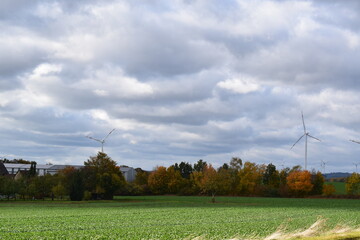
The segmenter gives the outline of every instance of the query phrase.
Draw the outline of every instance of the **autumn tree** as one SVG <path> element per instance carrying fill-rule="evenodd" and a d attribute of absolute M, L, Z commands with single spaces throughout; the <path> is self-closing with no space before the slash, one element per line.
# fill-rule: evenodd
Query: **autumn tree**
<path fill-rule="evenodd" d="M 167 185 L 168 193 L 175 194 L 179 193 L 183 186 L 185 182 L 180 172 L 181 171 L 174 170 L 176 169 L 172 166 L 168 168 L 167 169 L 167 173 L 168 183 Z"/>
<path fill-rule="evenodd" d="M 332 195 L 336 192 L 335 186 L 332 184 L 325 184 L 323 187 L 323 193 L 322 193 L 323 195 L 328 197 Z"/>
<path fill-rule="evenodd" d="M 188 193 L 194 195 L 200 194 L 202 190 L 202 183 L 203 175 L 204 175 L 202 171 L 194 171 L 190 176 L 189 188 L 187 192 Z"/>
<path fill-rule="evenodd" d="M 290 173 L 289 174 L 287 178 L 287 184 L 290 190 L 294 196 L 301 197 L 308 195 L 311 191 L 313 187 L 313 185 L 311 182 L 311 174 L 310 172 L 305 170 L 306 171 L 294 171 Z"/>
<path fill-rule="evenodd" d="M 239 179 L 238 191 L 240 194 L 251 195 L 255 195 L 259 194 L 258 189 L 258 185 L 259 187 L 262 183 L 262 178 L 265 167 L 264 165 L 258 165 L 254 163 L 249 162 L 245 162 L 243 166 L 238 173 L 240 180 Z"/>
<path fill-rule="evenodd" d="M 167 193 L 168 189 L 168 180 L 169 180 L 166 167 L 160 166 L 159 166 L 149 175 L 148 182 L 149 187 L 153 194 L 163 194 Z"/>
<path fill-rule="evenodd" d="M 218 178 L 218 180 L 220 184 L 217 195 L 228 195 L 233 193 L 233 188 L 235 179 L 234 178 L 233 169 L 227 168 L 226 169 L 226 165 L 224 169 L 224 167 L 220 167 L 217 172 Z"/>
<path fill-rule="evenodd" d="M 212 166 L 211 164 L 206 166 L 205 167 L 203 173 L 203 177 L 201 181 L 201 187 L 205 194 L 206 193 L 211 194 L 212 198 L 212 202 L 215 202 L 215 195 L 220 191 L 222 182 L 221 181 L 217 172 Z"/>
<path fill-rule="evenodd" d="M 360 194 L 360 174 L 358 173 L 354 173 L 350 176 L 349 176 L 346 182 L 346 190 L 347 194 L 354 195 Z"/>

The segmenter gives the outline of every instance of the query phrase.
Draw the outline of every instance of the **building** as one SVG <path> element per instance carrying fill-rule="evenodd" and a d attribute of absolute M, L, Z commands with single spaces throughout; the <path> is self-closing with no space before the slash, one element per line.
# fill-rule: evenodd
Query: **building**
<path fill-rule="evenodd" d="M 75 168 L 78 169 L 84 166 L 76 165 L 55 165 L 41 164 L 37 164 L 36 167 L 36 171 L 38 176 L 43 176 L 47 174 L 55 175 L 58 171 L 70 166 Z M 4 163 L 5 166 L 9 174 L 15 174 L 19 171 L 23 170 L 28 171 L 30 170 L 31 164 L 27 164 L 9 163 Z"/>
<path fill-rule="evenodd" d="M 122 174 L 127 182 L 133 182 L 135 179 L 136 174 L 136 170 L 134 168 L 126 166 L 120 166 L 120 170 Z"/>
<path fill-rule="evenodd" d="M 41 164 L 37 164 L 36 167 L 36 171 L 38 176 L 43 176 L 47 174 L 55 175 L 57 172 L 67 167 L 74 167 L 75 169 L 79 169 L 85 166 L 80 165 L 57 165 Z M 8 174 L 12 174 L 15 175 L 17 172 L 22 171 L 30 171 L 31 164 L 6 163 L 3 163 L 4 167 L 5 168 L 1 168 L 1 164 L 2 162 L 0 160 L 0 176 L 1 176 L 3 172 L 7 171 Z M 120 170 L 122 173 L 124 177 L 127 182 L 131 182 L 135 180 L 136 172 L 134 168 L 125 166 L 120 166 Z"/>
<path fill-rule="evenodd" d="M 7 169 L 3 163 L 4 162 L 0 161 L 0 176 L 5 176 L 9 174 L 8 170 Z"/>

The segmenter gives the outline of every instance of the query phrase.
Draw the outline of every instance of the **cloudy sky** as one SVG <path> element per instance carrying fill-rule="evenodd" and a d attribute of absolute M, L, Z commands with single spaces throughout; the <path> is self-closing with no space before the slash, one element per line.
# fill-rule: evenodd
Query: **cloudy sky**
<path fill-rule="evenodd" d="M 70 164 L 81 164 L 101 149 L 100 143 L 90 140 L 86 136 L 103 139 L 113 128 L 117 128 L 108 138 L 103 150 L 120 164 L 151 169 L 158 165 L 168 166 L 176 162 L 185 161 L 193 163 L 201 158 L 217 167 L 230 160 L 233 155 L 256 163 L 273 163 L 280 168 L 299 164 L 304 166 L 305 143 L 303 138 L 293 149 L 289 149 L 303 133 L 301 114 L 303 110 L 307 130 L 323 142 L 308 139 L 308 168 L 321 170 L 320 161 L 326 161 L 326 171 L 355 171 L 354 163 L 360 162 L 360 145 L 350 142 L 349 139 L 360 140 L 360 2 L 356 0 L 341 1 L 323 0 L 312 1 L 184 0 L 131 0 L 76 0 L 53 1 L 1 0 L 0 8 L 0 157 L 34 160 L 39 163 Z"/>

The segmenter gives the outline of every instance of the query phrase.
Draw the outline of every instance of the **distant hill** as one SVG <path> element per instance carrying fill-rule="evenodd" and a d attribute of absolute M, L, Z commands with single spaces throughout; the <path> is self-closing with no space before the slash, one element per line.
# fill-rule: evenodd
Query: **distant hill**
<path fill-rule="evenodd" d="M 349 177 L 351 174 L 346 172 L 345 173 L 343 172 L 333 172 L 335 173 L 331 173 L 323 174 L 326 180 L 334 179 L 338 179 L 345 178 Z"/>

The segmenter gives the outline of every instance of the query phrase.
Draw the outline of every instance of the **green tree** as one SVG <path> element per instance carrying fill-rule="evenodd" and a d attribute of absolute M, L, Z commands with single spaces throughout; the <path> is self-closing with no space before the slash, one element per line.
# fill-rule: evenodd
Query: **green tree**
<path fill-rule="evenodd" d="M 325 179 L 321 172 L 317 171 L 319 172 L 312 172 L 311 181 L 312 185 L 313 183 L 313 188 L 311 192 L 311 195 L 321 195 L 323 193 L 323 189 L 325 181 Z"/>
<path fill-rule="evenodd" d="M 237 171 L 241 170 L 241 169 L 243 165 L 242 159 L 241 159 L 237 157 L 232 157 L 231 161 L 230 162 L 230 167 L 237 170 Z"/>
<path fill-rule="evenodd" d="M 175 163 L 173 166 L 175 170 L 176 170 L 180 172 L 182 177 L 188 179 L 189 179 L 192 172 L 193 172 L 193 168 L 191 164 L 187 162 L 185 163 L 186 162 L 182 162 L 179 164 Z"/>
<path fill-rule="evenodd" d="M 55 184 L 53 180 L 55 178 L 49 174 L 46 175 L 33 177 L 31 181 L 34 185 L 35 189 L 35 195 L 37 199 L 45 199 L 45 197 L 50 197 L 52 188 Z"/>
<path fill-rule="evenodd" d="M 78 169 L 74 171 L 70 177 L 70 183 L 69 196 L 71 201 L 80 201 L 83 199 L 84 193 L 84 187 L 83 178 L 81 172 L 82 171 Z"/>
<path fill-rule="evenodd" d="M 290 168 L 287 167 L 287 168 L 282 169 L 279 174 L 279 185 L 278 192 L 280 196 L 284 197 L 288 197 L 289 195 L 289 189 L 287 183 L 287 178 L 290 172 Z"/>
<path fill-rule="evenodd" d="M 34 161 L 32 161 L 31 164 L 28 174 L 28 175 L 30 178 L 35 177 L 37 173 L 36 170 L 36 164 L 38 164 Z"/>
<path fill-rule="evenodd" d="M 110 158 L 107 154 L 102 152 L 98 152 L 98 154 L 89 158 L 88 161 L 84 162 L 85 167 L 82 169 L 85 182 L 85 189 L 99 196 L 102 196 L 106 199 L 113 199 L 114 194 L 122 189 L 126 185 L 125 180 L 121 173 L 119 165 L 118 167 L 115 161 Z"/>
<path fill-rule="evenodd" d="M 264 195 L 267 196 L 277 196 L 280 184 L 280 177 L 279 173 L 276 169 L 275 165 L 271 164 L 268 164 L 263 175 L 263 177 L 262 181 L 264 185 Z"/>
<path fill-rule="evenodd" d="M 52 187 L 52 190 L 53 194 L 57 197 L 55 198 L 62 199 L 63 199 L 63 196 L 66 195 L 66 190 L 62 183 L 60 181 L 57 185 Z"/>
<path fill-rule="evenodd" d="M 5 177 L 0 177 L 1 182 L 0 183 L 0 194 L 1 194 L 6 196 L 9 201 L 10 199 L 11 198 L 17 196 L 15 195 L 18 191 L 18 185 L 16 181 L 14 179 L 7 177 L 3 176 Z"/>
<path fill-rule="evenodd" d="M 193 166 L 194 171 L 200 172 L 204 171 L 204 170 L 207 165 L 206 161 L 204 161 L 201 159 L 199 160 L 198 161 L 198 162 L 194 164 L 194 168 Z"/>
<path fill-rule="evenodd" d="M 136 174 L 135 178 L 134 183 L 140 191 L 139 194 L 143 194 L 150 193 L 150 191 L 148 185 L 148 180 L 150 173 L 139 168 L 137 169 L 136 170 Z"/>
<path fill-rule="evenodd" d="M 225 163 L 220 167 L 218 169 L 219 172 L 222 168 L 223 169 L 228 170 L 230 167 L 227 163 Z"/>

